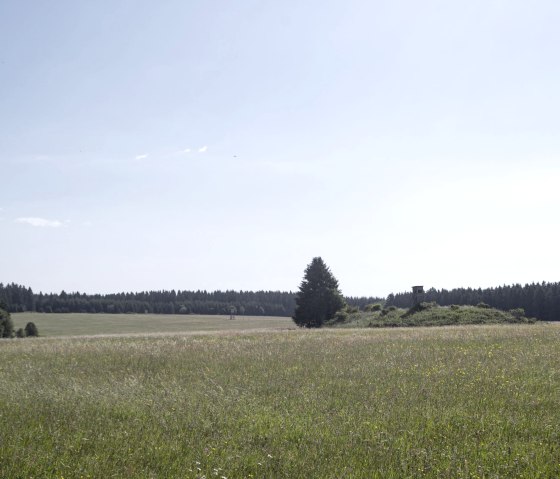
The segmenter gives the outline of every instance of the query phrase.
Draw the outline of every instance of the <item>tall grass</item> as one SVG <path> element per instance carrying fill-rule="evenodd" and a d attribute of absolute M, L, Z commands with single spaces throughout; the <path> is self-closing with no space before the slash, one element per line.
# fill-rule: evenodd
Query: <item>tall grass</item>
<path fill-rule="evenodd" d="M 82 477 L 301 478 L 504 477 L 551 478 L 560 476 L 560 327 L 547 325 L 374 330 L 332 330 L 218 334 L 202 336 L 7 340 L 0 343 L 0 478 L 47 477 Z"/>

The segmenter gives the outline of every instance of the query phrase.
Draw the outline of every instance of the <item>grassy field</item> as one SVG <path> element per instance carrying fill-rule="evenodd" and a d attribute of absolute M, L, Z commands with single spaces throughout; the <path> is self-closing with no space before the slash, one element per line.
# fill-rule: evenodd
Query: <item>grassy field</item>
<path fill-rule="evenodd" d="M 533 325 L 265 332 L 138 337 L 50 338 L 0 341 L 0 478 L 138 477 L 143 478 L 402 478 L 407 477 L 470 478 L 560 478 L 560 326 L 547 324 Z"/>
<path fill-rule="evenodd" d="M 33 321 L 37 326 L 41 336 L 61 336 L 115 334 L 175 333 L 180 332 L 202 332 L 224 330 L 276 329 L 295 328 L 293 321 L 289 318 L 278 317 L 236 316 L 236 320 L 230 320 L 229 316 L 207 315 L 167 315 L 145 314 L 84 314 L 78 313 L 58 314 L 36 313 L 15 313 L 12 317 L 16 329 L 25 327 L 26 322 Z"/>

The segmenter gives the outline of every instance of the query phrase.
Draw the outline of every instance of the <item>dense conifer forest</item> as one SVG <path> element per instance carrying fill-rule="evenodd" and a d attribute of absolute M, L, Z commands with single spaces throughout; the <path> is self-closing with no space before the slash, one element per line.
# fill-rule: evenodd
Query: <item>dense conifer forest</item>
<path fill-rule="evenodd" d="M 165 314 L 229 314 L 233 312 L 239 315 L 262 316 L 291 316 L 295 308 L 295 293 L 275 291 L 259 291 L 255 292 L 243 291 L 154 291 L 133 293 L 101 294 L 87 294 L 78 292 L 53 294 L 34 293 L 31 288 L 12 283 L 4 285 L 0 282 L 0 302 L 4 302 L 9 312 L 18 312 L 31 311 L 53 313 L 138 313 Z M 380 298 L 352 297 L 346 299 L 349 304 L 360 308 L 372 302 L 380 301 Z"/>
<path fill-rule="evenodd" d="M 103 294 L 67 293 L 34 293 L 31 288 L 15 284 L 0 284 L 0 303 L 4 303 L 10 312 L 33 311 L 55 313 L 144 313 L 167 314 L 229 314 L 232 310 L 239 315 L 293 316 L 295 307 L 295 293 L 276 291 L 213 291 L 155 291 L 132 293 Z M 426 291 L 425 301 L 429 302 L 433 301 L 442 306 L 456 305 L 474 305 L 485 303 L 495 308 L 506 310 L 523 308 L 527 316 L 547 321 L 560 321 L 560 283 L 544 283 L 518 284 L 485 289 L 461 288 L 449 290 L 444 289 L 438 290 L 432 288 Z M 369 303 L 384 302 L 386 307 L 392 306 L 407 308 L 412 305 L 412 294 L 407 292 L 388 295 L 386 299 L 371 297 L 346 297 L 347 304 L 362 309 Z"/>

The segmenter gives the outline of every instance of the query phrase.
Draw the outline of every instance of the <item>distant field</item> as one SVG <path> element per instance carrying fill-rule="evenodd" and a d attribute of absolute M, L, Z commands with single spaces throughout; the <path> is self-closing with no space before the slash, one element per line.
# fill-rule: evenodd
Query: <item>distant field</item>
<path fill-rule="evenodd" d="M 107 477 L 162 478 L 368 478 L 560 478 L 560 325 L 534 325 L 342 330 L 237 332 L 196 335 L 17 339 L 0 340 L 0 478 L 72 478 Z"/>
<path fill-rule="evenodd" d="M 235 320 L 230 320 L 229 316 L 207 315 L 165 315 L 143 314 L 92 314 L 72 313 L 64 314 L 32 313 L 17 313 L 12 315 L 16 329 L 25 326 L 26 322 L 33 321 L 37 326 L 41 336 L 65 336 L 111 334 L 177 333 L 182 332 L 226 331 L 256 329 L 275 329 L 296 328 L 291 318 L 257 316 L 236 316 Z"/>

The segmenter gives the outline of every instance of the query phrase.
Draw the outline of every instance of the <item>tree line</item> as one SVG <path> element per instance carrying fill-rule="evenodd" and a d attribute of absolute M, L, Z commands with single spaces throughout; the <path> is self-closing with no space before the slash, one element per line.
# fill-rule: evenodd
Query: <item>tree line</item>
<path fill-rule="evenodd" d="M 296 305 L 296 293 L 276 291 L 259 291 L 255 292 L 243 291 L 151 291 L 135 293 L 100 294 L 70 293 L 34 293 L 31 288 L 16 284 L 0 284 L 0 300 L 10 312 L 30 311 L 56 313 L 143 313 L 166 314 L 229 314 L 233 311 L 240 315 L 293 316 Z M 547 321 L 560 321 L 560 283 L 544 283 L 518 284 L 483 289 L 461 288 L 447 290 L 427 289 L 424 301 L 437 303 L 443 306 L 456 305 L 474 305 L 485 303 L 495 308 L 506 310 L 523 308 L 527 316 Z M 344 297 L 347 304 L 362 310 L 369 304 L 380 302 L 386 307 L 393 306 L 404 308 L 412 307 L 412 295 L 409 291 L 388 295 L 386 299 L 373 297 Z"/>
<path fill-rule="evenodd" d="M 449 290 L 443 289 L 439 290 L 432 288 L 426 291 L 424 301 L 429 302 L 435 302 L 441 306 L 460 305 L 476 305 L 482 303 L 501 310 L 508 310 L 523 308 L 527 317 L 533 317 L 545 321 L 560 321 L 560 283 L 551 283 L 543 282 L 523 285 L 517 284 L 484 289 L 458 288 Z M 407 292 L 388 295 L 385 302 L 385 307 L 394 306 L 402 308 L 408 308 L 412 306 L 412 293 Z"/>
<path fill-rule="evenodd" d="M 31 288 L 13 283 L 4 285 L 0 282 L 0 299 L 10 312 L 22 312 L 27 311 L 53 313 L 133 313 L 142 314 L 146 313 L 157 314 L 232 314 L 255 316 L 291 316 L 295 309 L 295 293 L 276 291 L 217 291 L 209 292 L 204 290 L 192 291 L 170 290 L 107 294 L 88 294 L 76 292 L 68 293 L 64 291 L 60 293 L 34 293 Z M 378 298 L 352 297 L 347 299 L 348 304 L 361 308 L 367 304 L 381 300 Z"/>

